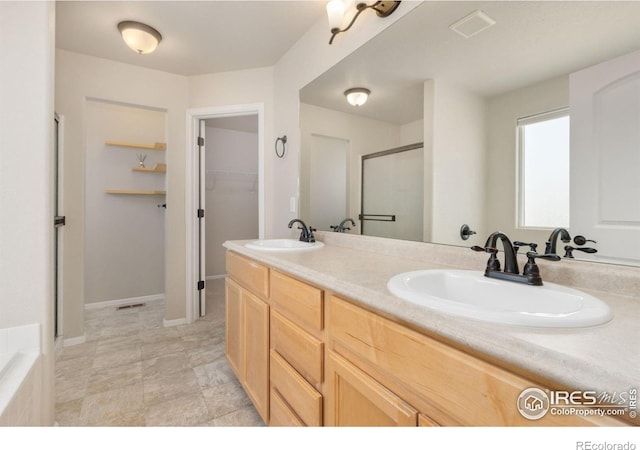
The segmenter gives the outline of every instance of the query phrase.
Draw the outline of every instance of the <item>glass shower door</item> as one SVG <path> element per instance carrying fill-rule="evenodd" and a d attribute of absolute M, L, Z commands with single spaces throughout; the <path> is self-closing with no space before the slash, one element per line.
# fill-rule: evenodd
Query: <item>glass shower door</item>
<path fill-rule="evenodd" d="M 418 241 L 423 241 L 423 203 L 424 189 L 423 144 L 421 143 L 362 156 L 362 195 L 360 220 L 362 234 L 381 237 Z"/>

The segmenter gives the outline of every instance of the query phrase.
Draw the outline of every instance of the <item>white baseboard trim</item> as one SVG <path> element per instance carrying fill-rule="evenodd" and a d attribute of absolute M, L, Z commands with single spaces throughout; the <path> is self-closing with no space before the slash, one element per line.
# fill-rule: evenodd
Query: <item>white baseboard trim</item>
<path fill-rule="evenodd" d="M 171 320 L 163 319 L 163 326 L 165 327 L 169 327 L 188 324 L 187 323 L 187 319 L 185 318 L 182 318 L 178 319 L 173 319 Z"/>
<path fill-rule="evenodd" d="M 76 337 L 64 339 L 63 337 L 63 341 L 62 345 L 63 347 L 67 347 L 82 344 L 86 342 L 86 335 Z"/>
<path fill-rule="evenodd" d="M 225 278 L 227 276 L 224 274 L 220 275 L 207 276 L 206 279 L 206 280 L 210 280 L 221 279 Z"/>
<path fill-rule="evenodd" d="M 84 306 L 85 310 L 97 309 L 107 307 L 117 307 L 146 302 L 165 300 L 165 296 L 162 292 L 162 294 L 158 294 L 136 297 L 120 299 L 113 300 L 100 302 L 90 303 L 86 303 Z"/>

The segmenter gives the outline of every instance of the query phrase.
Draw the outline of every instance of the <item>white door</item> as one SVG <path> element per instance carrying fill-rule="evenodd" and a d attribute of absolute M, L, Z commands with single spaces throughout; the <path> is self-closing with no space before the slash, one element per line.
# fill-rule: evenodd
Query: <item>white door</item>
<path fill-rule="evenodd" d="M 199 129 L 197 142 L 198 148 L 198 208 L 197 212 L 198 220 L 198 228 L 199 244 L 198 248 L 199 254 L 199 264 L 197 286 L 199 298 L 199 317 L 206 315 L 206 235 L 205 212 L 205 198 L 206 186 L 205 177 L 206 173 L 205 154 L 205 120 L 200 119 L 199 122 Z"/>
<path fill-rule="evenodd" d="M 598 242 L 593 245 L 599 253 L 589 255 L 589 259 L 635 263 L 640 262 L 640 52 L 635 52 L 589 68 L 571 75 L 570 80 L 571 155 L 570 164 L 571 179 L 570 184 L 570 230 L 573 235 L 583 235 Z M 575 252 L 574 256 L 585 257 L 581 252 Z"/>
<path fill-rule="evenodd" d="M 311 208 L 309 215 L 309 225 L 317 229 L 330 231 L 332 226 L 338 226 L 343 219 L 348 218 L 348 208 L 347 204 L 348 192 L 348 175 L 349 141 L 325 136 L 313 135 L 309 158 L 309 196 Z"/>

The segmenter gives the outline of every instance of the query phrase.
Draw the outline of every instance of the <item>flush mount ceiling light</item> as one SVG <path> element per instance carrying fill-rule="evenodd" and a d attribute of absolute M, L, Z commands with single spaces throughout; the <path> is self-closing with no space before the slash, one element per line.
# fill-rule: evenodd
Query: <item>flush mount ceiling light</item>
<path fill-rule="evenodd" d="M 345 20 L 345 16 L 350 10 L 354 0 L 330 0 L 326 8 L 332 36 L 329 42 L 331 45 L 337 33 L 345 32 L 351 28 L 360 14 L 367 9 L 371 9 L 375 11 L 378 17 L 387 17 L 393 13 L 399 5 L 401 1 L 376 1 L 370 5 L 362 1 L 358 2 L 355 7 L 356 11 L 351 20 L 346 28 L 341 29 L 342 24 Z"/>
<path fill-rule="evenodd" d="M 133 21 L 123 21 L 118 24 L 118 28 L 125 42 L 131 49 L 140 54 L 145 54 L 153 52 L 157 47 L 162 38 L 161 34 L 152 27 L 142 23 Z"/>
<path fill-rule="evenodd" d="M 362 106 L 367 100 L 371 92 L 365 88 L 352 88 L 345 91 L 344 94 L 346 96 L 347 100 L 351 105 L 356 106 Z"/>

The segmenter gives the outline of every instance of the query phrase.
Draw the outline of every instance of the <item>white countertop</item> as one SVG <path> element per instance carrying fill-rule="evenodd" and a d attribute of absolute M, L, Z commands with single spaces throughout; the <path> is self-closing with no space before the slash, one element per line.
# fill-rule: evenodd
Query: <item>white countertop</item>
<path fill-rule="evenodd" d="M 243 245 L 249 241 L 226 241 L 224 247 L 319 286 L 414 325 L 430 334 L 435 334 L 486 355 L 546 379 L 551 379 L 568 388 L 613 393 L 640 387 L 640 340 L 637 335 L 640 322 L 640 298 L 605 292 L 581 289 L 601 299 L 610 306 L 614 317 L 610 322 L 596 327 L 567 329 L 529 328 L 488 323 L 446 315 L 395 297 L 387 289 L 387 280 L 398 273 L 415 270 L 457 267 L 434 261 L 424 261 L 327 243 L 320 249 L 298 252 L 269 252 L 249 249 Z M 476 270 L 483 270 L 485 266 L 481 262 Z M 603 272 L 612 270 L 606 267 Z"/>

